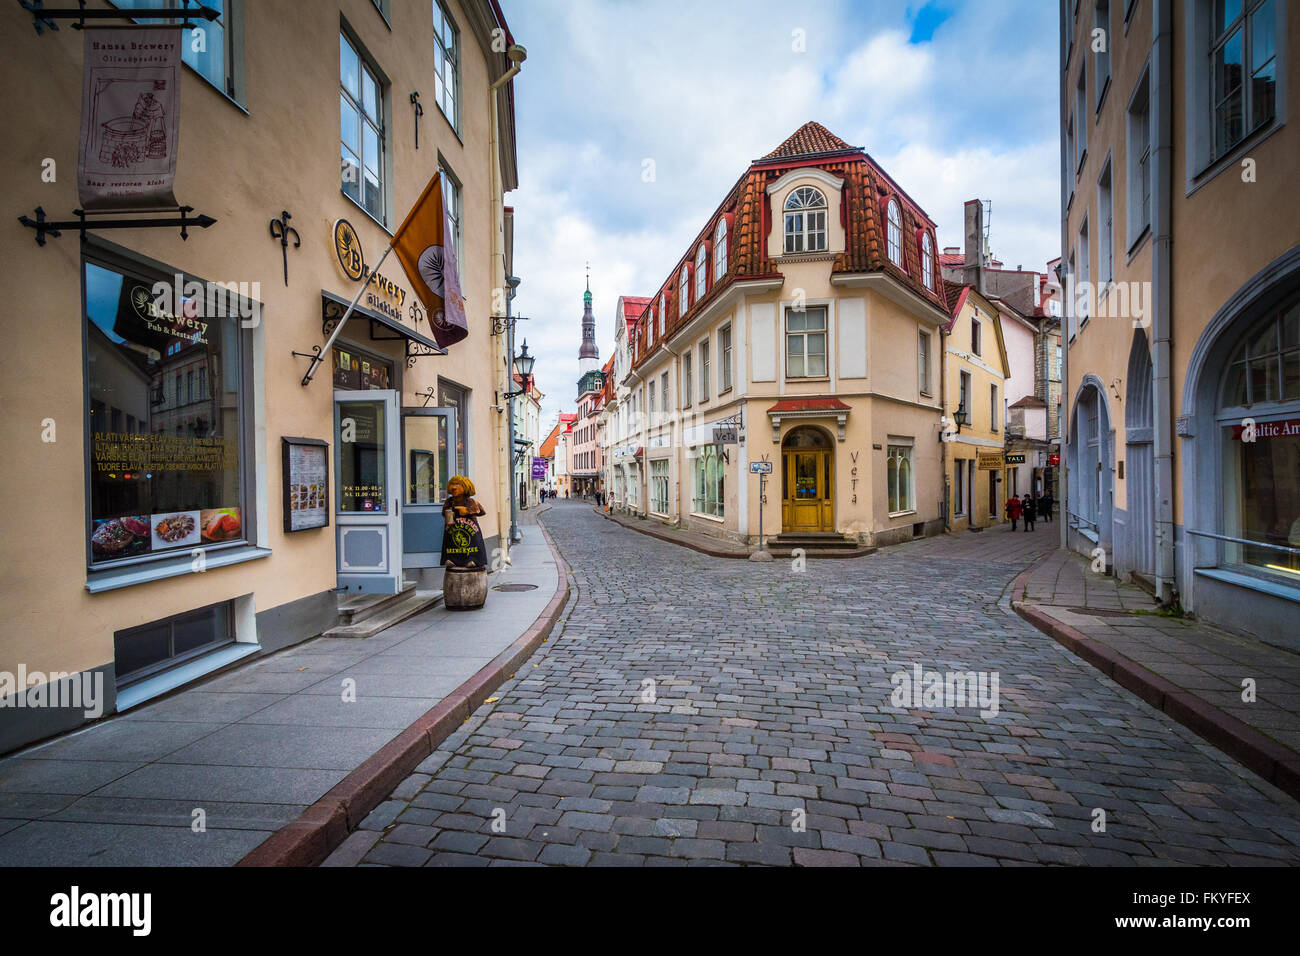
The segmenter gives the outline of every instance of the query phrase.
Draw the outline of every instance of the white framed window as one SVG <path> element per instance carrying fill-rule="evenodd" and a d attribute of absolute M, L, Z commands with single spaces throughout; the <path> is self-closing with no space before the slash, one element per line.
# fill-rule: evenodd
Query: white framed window
<path fill-rule="evenodd" d="M 1213 134 L 1211 160 L 1224 156 L 1253 131 L 1268 124 L 1275 118 L 1278 81 L 1277 16 L 1275 0 L 1218 0 L 1210 4 L 1209 46 L 1210 120 Z"/>
<path fill-rule="evenodd" d="M 1002 411 L 999 401 L 999 390 L 996 384 L 990 385 L 990 413 L 991 431 L 995 433 L 999 431 L 999 421 L 1001 417 Z"/>
<path fill-rule="evenodd" d="M 692 353 L 688 351 L 682 354 L 682 389 L 681 393 L 684 407 L 689 407 L 692 403 L 693 390 L 692 357 Z"/>
<path fill-rule="evenodd" d="M 1078 282 L 1085 290 L 1087 286 L 1082 284 L 1091 282 L 1089 236 L 1089 225 L 1087 216 L 1085 216 L 1081 225 L 1078 237 L 1077 251 L 1078 257 Z M 1080 291 L 1076 293 L 1079 326 L 1086 323 L 1090 316 L 1090 306 L 1091 296 L 1084 294 Z"/>
<path fill-rule="evenodd" d="M 827 376 L 827 351 L 826 347 L 827 309 L 823 305 L 799 310 L 788 308 L 786 312 L 786 378 L 818 378 Z"/>
<path fill-rule="evenodd" d="M 710 371 L 711 367 L 710 344 L 709 340 L 705 339 L 699 343 L 698 349 L 700 358 L 700 377 L 701 393 L 700 398 L 702 402 L 708 400 L 710 396 Z"/>
<path fill-rule="evenodd" d="M 732 327 L 729 323 L 719 331 L 719 393 L 726 392 L 732 388 L 732 368 L 733 360 Z"/>
<path fill-rule="evenodd" d="M 827 247 L 827 203 L 823 194 L 813 187 L 799 187 L 786 198 L 784 222 L 785 250 L 786 254 L 825 251 Z"/>
<path fill-rule="evenodd" d="M 971 341 L 972 353 L 977 356 L 982 355 L 982 324 L 977 316 L 972 315 L 971 320 Z"/>
<path fill-rule="evenodd" d="M 658 319 L 659 323 L 659 333 L 662 337 L 666 328 L 666 319 L 667 313 L 666 294 L 661 293 Z"/>
<path fill-rule="evenodd" d="M 374 69 L 361 55 L 346 34 L 340 33 L 340 82 L 341 189 L 345 193 L 381 224 L 385 223 L 384 167 L 385 135 L 383 120 L 383 87 Z"/>
<path fill-rule="evenodd" d="M 656 385 L 653 381 L 648 384 L 649 394 L 650 424 L 654 424 L 654 414 L 656 410 Z"/>
<path fill-rule="evenodd" d="M 919 390 L 922 394 L 931 395 L 931 336 L 929 332 L 922 330 L 918 334 L 918 374 Z"/>
<path fill-rule="evenodd" d="M 684 317 L 689 307 L 690 289 L 690 275 L 688 265 L 683 265 L 679 278 L 679 317 Z"/>
<path fill-rule="evenodd" d="M 968 419 L 973 420 L 973 408 L 971 402 L 972 377 L 970 372 L 965 371 L 961 371 L 959 378 L 959 402 L 958 411 L 967 413 Z"/>
<path fill-rule="evenodd" d="M 1096 0 L 1094 11 L 1094 29 L 1103 31 L 1103 41 L 1102 48 L 1094 52 L 1094 63 L 1095 107 L 1099 111 L 1109 88 L 1111 76 L 1111 51 L 1114 35 L 1111 26 L 1110 0 Z"/>
<path fill-rule="evenodd" d="M 718 445 L 704 445 L 693 461 L 693 489 L 692 512 L 716 518 L 723 518 L 725 513 L 725 472 Z"/>
<path fill-rule="evenodd" d="M 1072 292 L 1070 300 L 1065 302 L 1068 331 L 1068 337 L 1072 342 L 1077 331 L 1078 323 L 1078 292 Z M 1076 283 L 1078 279 L 1076 269 L 1076 253 L 1073 249 L 1069 254 L 1067 275 Z"/>
<path fill-rule="evenodd" d="M 1076 154 L 1074 158 L 1076 176 L 1081 169 L 1087 152 L 1088 134 L 1087 136 L 1088 124 L 1087 119 L 1088 115 L 1086 89 L 1086 59 L 1081 65 L 1078 82 L 1075 93 L 1075 115 L 1078 119 L 1078 124 L 1075 130 L 1075 148 Z"/>
<path fill-rule="evenodd" d="M 661 374 L 660 385 L 660 391 L 661 411 L 666 414 L 670 411 L 669 402 L 669 376 L 667 370 Z"/>
<path fill-rule="evenodd" d="M 434 39 L 434 61 L 435 99 L 440 109 L 454 130 L 460 131 L 459 97 L 460 93 L 460 48 L 459 31 L 442 1 L 432 0 L 432 20 Z"/>
<path fill-rule="evenodd" d="M 934 285 L 934 258 L 933 243 L 928 232 L 922 235 L 921 250 L 922 272 L 922 282 L 927 289 L 932 289 Z"/>
<path fill-rule="evenodd" d="M 726 274 L 728 266 L 728 239 L 726 221 L 725 218 L 719 220 L 714 239 L 714 280 L 715 284 Z"/>
<path fill-rule="evenodd" d="M 707 291 L 707 275 L 708 259 L 706 246 L 702 243 L 697 251 L 695 271 L 695 279 L 696 285 L 695 298 L 697 302 L 704 297 Z"/>
<path fill-rule="evenodd" d="M 1067 205 L 1074 195 L 1075 175 L 1074 170 L 1074 158 L 1075 154 L 1074 143 L 1074 117 L 1071 113 L 1066 126 L 1066 139 L 1064 160 L 1066 185 Z"/>
<path fill-rule="evenodd" d="M 654 513 L 666 516 L 668 512 L 669 490 L 669 460 L 653 460 L 650 465 L 650 476 L 651 492 L 650 510 Z"/>
<path fill-rule="evenodd" d="M 1108 158 L 1098 182 L 1098 270 L 1097 277 L 1099 286 L 1103 288 L 1109 285 L 1113 277 L 1113 222 L 1112 165 Z"/>
<path fill-rule="evenodd" d="M 239 55 L 242 45 L 242 25 L 238 21 L 243 12 L 242 0 L 204 0 L 204 5 L 216 10 L 219 14 L 214 21 L 191 20 L 195 25 L 193 29 L 182 31 L 181 47 L 182 61 L 225 95 L 239 102 L 244 92 L 238 66 L 242 59 Z M 113 6 L 124 9 L 178 9 L 186 5 L 180 0 L 114 0 Z M 135 22 L 144 24 L 183 23 L 185 18 L 177 17 L 152 18 L 136 17 Z"/>
<path fill-rule="evenodd" d="M 887 470 L 888 510 L 891 515 L 915 511 L 915 485 L 912 460 L 913 448 L 909 445 L 889 444 L 887 450 Z"/>
<path fill-rule="evenodd" d="M 1148 229 L 1151 221 L 1151 154 L 1149 84 L 1149 69 L 1144 71 L 1128 105 L 1126 140 L 1126 222 L 1127 244 L 1130 250 Z"/>
<path fill-rule="evenodd" d="M 464 288 L 463 221 L 463 206 L 461 182 L 439 154 L 439 169 L 442 174 L 442 184 L 444 204 L 448 220 L 448 225 L 452 232 L 457 266 L 457 272 L 461 282 L 461 288 Z"/>
<path fill-rule="evenodd" d="M 887 204 L 887 250 L 890 261 L 899 267 L 903 266 L 902 247 L 902 234 L 901 213 L 898 203 L 892 197 Z"/>
<path fill-rule="evenodd" d="M 967 510 L 966 491 L 967 460 L 961 459 L 955 459 L 955 476 L 953 492 L 954 508 L 953 506 L 954 517 L 965 517 Z"/>

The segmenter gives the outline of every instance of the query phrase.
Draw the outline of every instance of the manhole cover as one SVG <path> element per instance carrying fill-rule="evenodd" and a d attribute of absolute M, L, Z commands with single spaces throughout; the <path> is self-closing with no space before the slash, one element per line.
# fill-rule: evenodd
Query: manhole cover
<path fill-rule="evenodd" d="M 493 590 L 504 592 L 523 592 L 537 589 L 537 586 L 529 584 L 503 584 L 494 586 Z"/>

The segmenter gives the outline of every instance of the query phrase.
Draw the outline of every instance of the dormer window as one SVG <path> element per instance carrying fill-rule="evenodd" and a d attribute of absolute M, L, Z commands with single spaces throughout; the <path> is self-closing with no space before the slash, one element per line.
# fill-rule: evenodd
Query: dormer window
<path fill-rule="evenodd" d="M 689 306 L 690 285 L 689 270 L 689 265 L 684 265 L 679 276 L 679 317 L 685 316 Z"/>
<path fill-rule="evenodd" d="M 921 247 L 922 281 L 927 289 L 933 288 L 934 266 L 933 244 L 929 234 L 925 233 L 922 238 Z"/>
<path fill-rule="evenodd" d="M 887 205 L 887 222 L 888 256 L 890 261 L 901 268 L 903 264 L 902 255 L 902 236 L 901 213 L 897 202 L 891 198 Z"/>
<path fill-rule="evenodd" d="M 660 335 L 664 334 L 666 326 L 667 307 L 666 302 L 666 294 L 661 293 L 658 319 Z"/>
<path fill-rule="evenodd" d="M 714 280 L 715 284 L 727 273 L 727 228 L 725 218 L 719 220 L 715 235 L 714 252 Z"/>
<path fill-rule="evenodd" d="M 707 291 L 707 247 L 702 242 L 697 253 L 695 270 L 696 274 L 696 288 L 695 297 L 697 302 L 704 297 Z"/>
<path fill-rule="evenodd" d="M 800 187 L 791 193 L 785 202 L 785 253 L 821 252 L 827 249 L 827 203 L 823 194 L 813 187 Z"/>

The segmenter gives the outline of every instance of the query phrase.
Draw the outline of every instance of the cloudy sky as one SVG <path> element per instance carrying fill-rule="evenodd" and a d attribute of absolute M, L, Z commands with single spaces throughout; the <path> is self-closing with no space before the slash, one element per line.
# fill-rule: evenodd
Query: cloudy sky
<path fill-rule="evenodd" d="M 523 280 L 515 303 L 520 332 L 538 359 L 535 373 L 545 397 L 543 423 L 575 407 L 585 265 L 589 262 L 601 361 L 611 354 L 617 297 L 653 294 L 748 164 L 774 148 L 804 123 L 814 119 L 854 146 L 864 147 L 938 224 L 939 246 L 961 246 L 963 201 L 976 197 L 992 201 L 990 245 L 1004 263 L 1040 269 L 1059 253 L 1057 94 L 1058 52 L 1056 5 L 1040 0 L 811 0 L 802 4 L 764 0 L 502 0 L 513 33 L 529 56 L 515 84 L 521 185 L 506 201 L 516 209 L 515 271 Z M 653 182 L 642 179 L 649 160 L 653 163 Z"/>

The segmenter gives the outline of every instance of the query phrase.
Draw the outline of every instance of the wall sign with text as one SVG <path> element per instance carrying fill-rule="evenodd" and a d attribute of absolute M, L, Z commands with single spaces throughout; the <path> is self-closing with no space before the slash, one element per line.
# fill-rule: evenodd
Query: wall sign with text
<path fill-rule="evenodd" d="M 327 527 L 329 523 L 330 500 L 328 471 L 329 465 L 329 445 L 324 440 L 282 437 L 282 453 L 284 496 L 284 531 L 291 532 Z"/>

